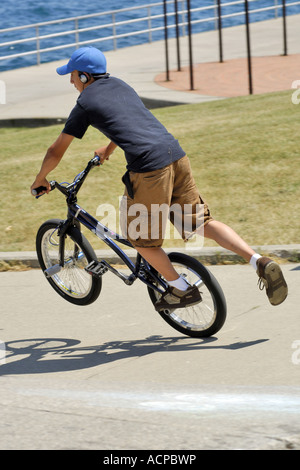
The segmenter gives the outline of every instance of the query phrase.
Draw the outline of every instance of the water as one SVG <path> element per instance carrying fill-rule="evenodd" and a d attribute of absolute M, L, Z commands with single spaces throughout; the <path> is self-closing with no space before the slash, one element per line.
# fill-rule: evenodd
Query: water
<path fill-rule="evenodd" d="M 85 15 L 109 11 L 131 7 L 151 5 L 151 13 L 158 15 L 163 13 L 163 5 L 157 5 L 161 0 L 112 0 L 105 2 L 98 0 L 91 2 L 84 2 L 80 0 L 50 0 L 46 1 L 30 0 L 7 0 L 0 5 L 1 29 Z M 233 26 L 244 23 L 244 1 L 236 5 L 224 6 L 230 0 L 222 0 L 222 15 L 241 12 L 242 14 L 229 19 L 224 18 L 222 22 L 223 27 Z M 24 56 L 0 61 L 0 71 L 8 70 L 37 64 L 37 54 Z M 32 39 L 30 42 L 0 47 L 0 57 L 13 54 L 31 51 L 36 49 L 36 41 Z M 10 32 L 0 32 L 0 43 L 27 38 L 32 38 L 36 35 L 36 28 Z M 75 48 L 75 46 L 54 51 L 43 52 L 40 57 L 40 63 L 68 58 Z M 40 40 L 40 48 L 43 49 L 75 42 L 75 33 L 50 39 L 46 38 Z M 74 22 L 39 26 L 39 34 L 44 35 L 74 30 Z M 148 42 L 150 37 L 145 33 L 138 36 L 128 36 L 117 39 L 117 47 L 120 48 Z M 98 25 L 104 25 L 112 22 L 112 15 L 108 15 L 79 21 L 79 28 L 85 28 Z M 93 39 L 112 35 L 112 27 L 106 27 L 96 32 L 82 32 L 79 37 L 80 41 L 87 41 Z M 139 10 L 119 13 L 116 14 L 116 22 L 127 21 L 132 18 L 143 17 L 147 15 L 147 8 Z M 125 24 L 117 26 L 117 34 L 128 34 L 137 29 L 148 29 L 148 24 L 146 20 L 132 25 Z M 249 6 L 250 12 L 258 8 L 267 7 L 276 5 L 281 6 L 282 0 L 249 0 Z M 250 14 L 250 21 L 258 21 L 275 18 L 276 13 L 281 16 L 282 9 L 278 8 L 277 12 L 273 10 Z M 193 33 L 215 29 L 215 20 L 193 25 Z M 192 20 L 214 17 L 214 9 L 192 13 Z M 210 6 L 215 5 L 215 0 L 190 0 L 191 8 Z M 110 39 L 93 44 L 105 51 L 114 49 L 114 40 Z M 286 0 L 287 15 L 300 13 L 300 5 L 288 6 L 294 0 Z M 152 41 L 163 39 L 165 33 L 161 30 L 152 33 Z M 163 18 L 152 20 L 152 28 L 163 26 Z M 179 7 L 186 6 L 186 1 L 178 0 Z M 168 6 L 168 12 L 174 11 L 174 2 Z M 175 27 L 169 33 L 170 37 L 175 35 Z M 174 24 L 174 18 L 169 19 L 169 24 Z M 180 34 L 184 34 L 183 27 Z"/>

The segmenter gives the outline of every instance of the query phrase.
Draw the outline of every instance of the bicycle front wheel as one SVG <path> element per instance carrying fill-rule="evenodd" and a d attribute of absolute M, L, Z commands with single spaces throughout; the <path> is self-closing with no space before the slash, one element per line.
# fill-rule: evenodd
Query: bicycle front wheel
<path fill-rule="evenodd" d="M 164 320 L 172 327 L 184 334 L 193 337 L 208 337 L 213 335 L 221 329 L 226 319 L 227 310 L 225 298 L 221 287 L 216 279 L 208 269 L 195 259 L 187 255 L 180 253 L 170 253 L 169 257 L 175 269 L 190 285 L 197 286 L 201 294 L 202 301 L 196 305 L 165 311 L 158 312 Z M 153 305 L 160 298 L 160 294 L 149 286 L 148 292 Z"/>
<path fill-rule="evenodd" d="M 87 305 L 95 301 L 98 297 L 100 293 L 102 285 L 102 279 L 94 277 L 87 273 L 84 268 L 96 257 L 94 250 L 79 229 L 73 226 L 68 229 L 65 239 L 64 266 L 56 273 L 46 278 L 55 291 L 66 300 L 74 304 L 81 305 Z M 40 266 L 43 271 L 59 264 L 59 245 L 58 226 L 62 222 L 59 218 L 46 221 L 39 229 L 36 238 L 36 247 L 38 259 Z"/>

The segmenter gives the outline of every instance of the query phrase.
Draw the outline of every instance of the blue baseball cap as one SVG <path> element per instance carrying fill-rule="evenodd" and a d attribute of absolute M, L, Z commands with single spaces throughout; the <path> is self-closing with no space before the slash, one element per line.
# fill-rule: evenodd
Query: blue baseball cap
<path fill-rule="evenodd" d="M 103 53 L 98 49 L 94 47 L 88 46 L 90 47 L 83 47 L 78 49 L 72 54 L 68 64 L 62 66 L 57 68 L 56 70 L 59 75 L 64 75 L 72 72 L 76 70 L 83 72 L 86 72 L 90 74 L 99 74 L 106 73 L 106 59 Z"/>

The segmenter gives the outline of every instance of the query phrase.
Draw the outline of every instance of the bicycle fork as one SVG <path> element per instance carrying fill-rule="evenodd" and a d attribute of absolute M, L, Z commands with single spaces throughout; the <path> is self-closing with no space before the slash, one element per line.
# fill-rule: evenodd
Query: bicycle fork
<path fill-rule="evenodd" d="M 58 273 L 64 267 L 65 263 L 65 243 L 66 233 L 71 224 L 74 223 L 73 219 L 67 219 L 59 225 L 57 229 L 57 233 L 59 238 L 59 263 L 52 266 L 51 266 L 45 270 L 44 271 L 44 275 L 45 273 L 46 277 L 50 277 Z M 79 250 L 76 244 L 74 250 L 78 252 L 73 255 L 78 257 L 79 251 Z"/>

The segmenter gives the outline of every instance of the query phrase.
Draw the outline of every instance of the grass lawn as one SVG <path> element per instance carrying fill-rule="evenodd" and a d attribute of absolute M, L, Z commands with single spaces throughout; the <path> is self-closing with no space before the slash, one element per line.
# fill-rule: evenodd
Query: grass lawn
<path fill-rule="evenodd" d="M 300 106 L 291 103 L 292 91 L 223 100 L 194 105 L 186 105 L 160 109 L 152 111 L 179 141 L 190 158 L 195 178 L 202 195 L 208 202 L 213 216 L 231 226 L 251 245 L 263 245 L 299 243 L 300 231 L 300 181 L 299 134 Z M 48 218 L 65 218 L 66 208 L 63 196 L 57 190 L 37 200 L 30 195 L 29 188 L 33 181 L 46 151 L 62 130 L 62 126 L 52 126 L 44 128 L 27 129 L 23 128 L 10 128 L 0 129 L 1 145 L 0 191 L 1 195 L 0 251 L 35 250 L 35 235 L 40 224 Z M 79 204 L 95 216 L 99 204 L 109 203 L 118 209 L 119 199 L 123 192 L 121 177 L 125 171 L 125 159 L 121 150 L 117 150 L 106 164 L 92 171 L 79 194 Z M 71 182 L 93 155 L 94 149 L 106 143 L 106 138 L 91 127 L 82 141 L 75 139 L 58 168 L 48 178 Z M 102 244 L 92 235 L 94 249 L 103 248 Z M 181 241 L 166 242 L 165 246 L 182 245 Z M 213 242 L 206 241 L 205 246 L 216 246 Z"/>

